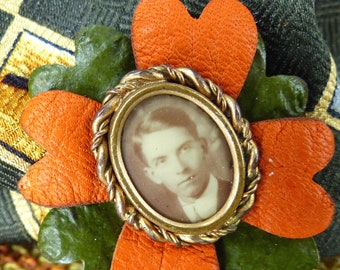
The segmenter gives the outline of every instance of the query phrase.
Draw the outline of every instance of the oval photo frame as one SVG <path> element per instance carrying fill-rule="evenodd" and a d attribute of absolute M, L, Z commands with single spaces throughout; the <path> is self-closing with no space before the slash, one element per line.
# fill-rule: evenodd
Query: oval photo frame
<path fill-rule="evenodd" d="M 190 233 L 201 234 L 213 227 L 217 227 L 225 223 L 238 206 L 243 193 L 245 178 L 245 167 L 242 152 L 236 135 L 226 117 L 205 97 L 185 86 L 169 83 L 161 83 L 148 85 L 129 95 L 124 102 L 117 110 L 112 120 L 109 137 L 109 148 L 115 174 L 123 190 L 136 209 L 145 217 L 156 225 L 179 234 L 185 234 Z M 176 218 L 176 213 L 171 217 L 165 210 L 161 211 L 159 206 L 145 197 L 145 191 L 142 184 L 138 183 L 142 177 L 135 173 L 138 161 L 142 164 L 146 157 L 138 157 L 145 151 L 136 151 L 131 138 L 131 129 L 137 129 L 141 126 L 134 127 L 135 122 L 146 120 L 138 115 L 138 111 L 144 104 L 144 109 L 149 111 L 142 115 L 147 115 L 153 112 L 160 114 L 162 110 L 167 114 L 181 110 L 176 102 L 183 106 L 185 102 L 197 107 L 216 125 L 216 129 L 222 134 L 228 149 L 222 149 L 230 155 L 232 163 L 232 177 L 226 180 L 219 180 L 231 185 L 221 184 L 219 185 L 226 190 L 219 193 L 224 196 L 222 205 L 206 218 L 198 221 L 181 221 L 181 218 Z M 143 140 L 150 148 L 151 144 L 156 144 L 157 136 L 173 136 L 172 140 L 163 142 L 165 149 L 159 149 L 162 145 L 153 145 L 156 149 L 150 149 L 148 154 L 165 156 L 166 149 L 172 152 L 183 150 L 177 148 L 181 147 L 180 143 L 187 143 L 188 135 L 178 139 L 177 130 L 170 127 L 170 134 L 166 134 L 163 127 L 160 132 L 153 132 L 152 137 Z M 168 211 L 175 212 L 171 207 L 182 207 L 176 199 L 176 193 L 169 191 L 174 195 L 168 197 L 174 199 L 169 204 Z M 181 120 L 184 125 L 183 115 L 181 119 L 164 119 L 174 125 Z M 178 187 L 183 189 L 191 179 L 186 180 L 182 179 L 183 183 Z M 161 197 L 157 196 L 155 201 L 163 199 L 167 192 L 162 192 Z M 147 186 L 154 186 L 151 179 L 146 180 Z M 171 105 L 158 104 L 162 99 Z M 183 215 L 183 209 L 176 209 L 179 215 Z M 209 201 L 217 199 L 211 193 Z M 188 179 L 192 176 L 185 173 L 181 173 Z M 157 174 L 161 177 L 166 172 L 161 172 Z M 136 157 L 132 160 L 127 158 L 127 156 Z M 189 192 L 196 187 L 188 188 Z M 130 124 L 126 132 L 126 124 Z M 172 179 L 174 181 L 175 175 L 171 175 Z M 219 187 L 216 186 L 216 196 Z M 158 183 L 156 185 L 164 185 L 164 183 Z M 202 162 L 201 166 L 207 165 Z M 196 112 L 191 108 L 192 113 Z M 202 185 L 200 182 L 195 185 Z M 202 181 L 207 179 L 198 179 Z M 173 165 L 178 167 L 181 165 Z"/>
<path fill-rule="evenodd" d="M 93 127 L 95 135 L 92 148 L 98 163 L 98 176 L 107 185 L 111 200 L 115 201 L 118 215 L 137 229 L 144 229 L 151 238 L 160 241 L 169 241 L 179 245 L 197 243 L 210 243 L 216 241 L 219 237 L 235 230 L 240 219 L 253 204 L 254 194 L 260 177 L 257 166 L 257 149 L 250 137 L 247 121 L 240 117 L 236 102 L 216 88 L 219 92 L 210 91 L 212 84 L 206 84 L 198 74 L 189 69 L 172 69 L 167 66 L 158 66 L 145 71 L 136 71 L 126 75 L 115 89 L 109 90 L 102 108 L 97 114 Z M 209 90 L 191 88 L 191 80 L 197 80 Z M 181 74 L 187 76 L 186 80 L 182 81 Z M 109 158 L 102 155 L 109 152 Z M 176 78 L 168 78 L 170 73 Z M 160 76 L 168 77 L 164 81 Z"/>

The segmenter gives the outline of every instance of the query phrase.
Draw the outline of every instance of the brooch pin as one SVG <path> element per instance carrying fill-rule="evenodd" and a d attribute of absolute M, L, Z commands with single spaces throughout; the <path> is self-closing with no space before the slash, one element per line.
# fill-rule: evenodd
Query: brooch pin
<path fill-rule="evenodd" d="M 188 68 L 173 69 L 165 65 L 139 70 L 128 73 L 115 88 L 108 90 L 101 108 L 96 115 L 93 124 L 94 137 L 92 147 L 97 163 L 97 172 L 101 181 L 106 184 L 110 199 L 115 203 L 118 215 L 138 230 L 143 229 L 154 240 L 172 242 L 178 246 L 196 243 L 211 243 L 217 241 L 220 237 L 236 230 L 241 217 L 252 207 L 260 174 L 258 168 L 258 150 L 252 139 L 248 121 L 242 118 L 237 102 L 209 80 L 203 78 L 196 72 Z"/>

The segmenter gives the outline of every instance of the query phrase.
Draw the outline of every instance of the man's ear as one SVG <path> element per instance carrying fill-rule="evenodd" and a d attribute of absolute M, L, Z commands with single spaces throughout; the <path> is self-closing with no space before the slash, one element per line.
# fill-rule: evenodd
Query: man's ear
<path fill-rule="evenodd" d="M 145 167 L 144 170 L 145 175 L 151 180 L 155 183 L 158 184 L 162 184 L 160 179 L 157 179 L 159 178 L 155 176 L 154 171 L 153 169 L 149 167 Z"/>

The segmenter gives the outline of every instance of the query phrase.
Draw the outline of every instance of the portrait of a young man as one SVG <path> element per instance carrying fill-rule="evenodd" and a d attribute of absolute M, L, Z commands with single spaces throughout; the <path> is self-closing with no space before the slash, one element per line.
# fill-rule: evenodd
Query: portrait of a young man
<path fill-rule="evenodd" d="M 194 104 L 187 105 L 188 101 L 181 101 L 179 97 L 167 98 L 164 104 L 147 109 L 138 108 L 145 112 L 136 119 L 131 132 L 132 140 L 129 148 L 134 154 L 133 160 L 138 159 L 141 172 L 140 176 L 132 177 L 137 186 L 141 186 L 145 189 L 156 189 L 156 194 L 145 196 L 145 200 L 162 215 L 172 220 L 187 223 L 199 222 L 208 218 L 215 214 L 225 203 L 231 190 L 232 171 L 230 157 L 226 155 L 224 167 L 227 177 L 221 178 L 215 174 L 215 170 L 211 164 L 216 164 L 211 159 L 212 155 L 208 139 L 200 134 L 195 120 L 209 117 Z M 218 130 L 211 133 L 220 132 L 217 127 L 213 125 L 205 127 L 207 135 L 213 127 Z M 130 152 L 127 164 L 133 155 Z"/>

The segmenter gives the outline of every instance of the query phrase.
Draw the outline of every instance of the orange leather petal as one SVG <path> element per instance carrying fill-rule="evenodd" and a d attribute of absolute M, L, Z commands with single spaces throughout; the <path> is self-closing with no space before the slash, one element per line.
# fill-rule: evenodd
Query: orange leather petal
<path fill-rule="evenodd" d="M 107 201 L 109 200 L 104 186 L 96 176 L 96 162 L 90 148 L 92 136 L 91 126 L 94 115 L 100 108 L 100 103 L 84 97 L 65 91 L 48 91 L 38 95 L 31 100 L 23 111 L 21 119 L 21 125 L 28 134 L 34 140 L 47 150 L 47 154 L 39 161 L 29 168 L 25 176 L 20 180 L 19 185 L 20 190 L 26 199 L 42 205 L 54 207 L 69 206 Z"/>
<path fill-rule="evenodd" d="M 111 269 L 118 270 L 133 270 L 137 269 L 158 270 L 181 270 L 194 269 L 215 270 L 219 269 L 219 266 L 215 249 L 214 244 L 206 245 L 195 245 L 179 248 L 172 244 L 168 243 L 162 243 L 151 240 L 143 231 L 136 231 L 129 225 L 125 224 L 119 238 L 114 254 Z"/>
<path fill-rule="evenodd" d="M 213 0 L 209 2 L 198 19 L 193 18 L 179 0 L 142 0 L 135 10 L 132 26 L 132 40 L 137 68 L 144 69 L 154 65 L 167 64 L 173 67 L 188 67 L 197 71 L 203 76 L 211 79 L 227 93 L 233 97 L 237 97 L 245 81 L 255 53 L 257 44 L 257 29 L 253 17 L 247 8 L 237 0 Z"/>
<path fill-rule="evenodd" d="M 289 238 L 304 238 L 313 236 L 323 231 L 330 225 L 335 210 L 332 200 L 323 188 L 312 180 L 313 175 L 325 167 L 334 153 L 334 138 L 330 129 L 323 122 L 306 118 L 302 119 L 284 119 L 259 122 L 251 125 L 254 138 L 260 150 L 260 169 L 262 176 L 257 192 L 254 206 L 243 220 L 270 233 Z"/>

